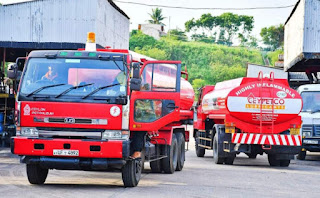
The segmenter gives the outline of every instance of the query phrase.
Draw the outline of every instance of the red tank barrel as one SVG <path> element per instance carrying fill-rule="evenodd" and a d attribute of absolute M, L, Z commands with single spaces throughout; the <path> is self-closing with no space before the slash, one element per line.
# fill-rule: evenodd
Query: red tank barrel
<path fill-rule="evenodd" d="M 257 133 L 279 133 L 291 128 L 296 128 L 291 125 L 300 125 L 301 121 L 299 114 L 302 108 L 302 100 L 300 95 L 294 90 L 290 88 L 287 81 L 282 79 L 264 78 L 260 77 L 258 78 L 241 78 L 222 82 L 217 84 L 214 90 L 205 95 L 202 103 L 204 113 L 206 114 L 213 115 L 213 119 L 219 117 L 225 119 L 225 123 L 234 125 L 238 128 L 246 132 Z"/>

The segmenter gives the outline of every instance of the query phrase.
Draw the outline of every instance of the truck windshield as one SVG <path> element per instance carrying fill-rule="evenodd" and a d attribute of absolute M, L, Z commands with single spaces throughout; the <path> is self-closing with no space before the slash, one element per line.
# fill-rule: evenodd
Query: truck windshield
<path fill-rule="evenodd" d="M 302 92 L 301 95 L 303 102 L 303 107 L 302 111 L 307 111 L 316 112 L 320 111 L 320 92 L 316 91 L 309 91 L 307 92 Z"/>
<path fill-rule="evenodd" d="M 58 99 L 69 98 L 74 98 L 83 100 L 92 98 L 109 98 L 122 96 L 126 96 L 127 76 L 127 71 L 123 61 L 117 60 L 77 59 L 66 59 L 60 58 L 56 59 L 36 58 L 30 58 L 27 65 L 21 84 L 20 95 L 31 98 L 35 97 L 60 98 Z"/>

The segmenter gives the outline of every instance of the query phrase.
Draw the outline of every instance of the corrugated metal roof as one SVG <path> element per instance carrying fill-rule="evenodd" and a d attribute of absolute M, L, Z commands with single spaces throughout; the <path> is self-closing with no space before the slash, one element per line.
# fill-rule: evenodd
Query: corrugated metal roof
<path fill-rule="evenodd" d="M 0 4 L 4 5 L 4 6 L 16 4 L 24 3 L 32 1 L 41 1 L 39 0 L 0 0 Z M 111 5 L 123 15 L 129 19 L 130 19 L 126 13 L 122 10 L 111 0 L 107 0 Z M 40 0 L 43 1 L 45 0 Z"/>
<path fill-rule="evenodd" d="M 65 46 L 76 46 L 86 43 L 86 36 L 87 32 L 96 32 L 96 42 L 102 46 L 110 46 L 113 48 L 122 48 L 127 49 L 129 45 L 129 19 L 121 13 L 107 0 L 36 0 L 22 3 L 4 6 L 0 6 L 0 24 L 1 28 L 0 35 L 0 47 L 8 47 L 40 49 L 56 48 L 61 49 Z"/>

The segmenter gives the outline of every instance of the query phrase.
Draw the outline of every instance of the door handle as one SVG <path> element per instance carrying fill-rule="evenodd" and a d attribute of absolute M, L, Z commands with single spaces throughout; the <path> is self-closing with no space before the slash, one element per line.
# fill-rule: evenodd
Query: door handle
<path fill-rule="evenodd" d="M 175 104 L 174 103 L 170 103 L 165 107 L 168 108 L 175 108 L 173 109 L 179 108 L 179 106 L 175 106 Z"/>

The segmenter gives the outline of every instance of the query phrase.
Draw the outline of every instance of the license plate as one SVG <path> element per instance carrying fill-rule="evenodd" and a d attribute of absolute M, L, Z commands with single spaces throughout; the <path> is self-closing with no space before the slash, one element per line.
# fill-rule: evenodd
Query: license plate
<path fill-rule="evenodd" d="M 303 140 L 303 143 L 308 144 L 318 144 L 318 141 L 316 140 Z"/>
<path fill-rule="evenodd" d="M 53 150 L 53 155 L 60 156 L 79 156 L 79 150 Z"/>

